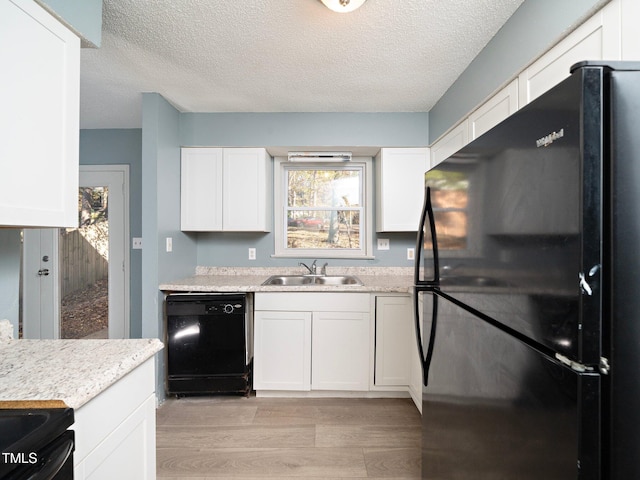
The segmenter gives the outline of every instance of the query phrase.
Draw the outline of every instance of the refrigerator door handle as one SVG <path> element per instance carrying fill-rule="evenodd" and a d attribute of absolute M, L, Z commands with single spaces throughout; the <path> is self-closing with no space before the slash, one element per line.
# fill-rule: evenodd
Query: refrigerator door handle
<path fill-rule="evenodd" d="M 431 192 L 430 187 L 426 187 L 423 206 L 420 218 L 416 244 L 416 254 L 414 266 L 414 285 L 433 285 L 438 283 L 439 279 L 439 263 L 434 215 L 430 196 Z M 434 279 L 429 281 L 421 279 L 420 274 L 422 251 L 424 243 L 424 227 L 428 220 L 431 237 L 434 268 Z"/>
<path fill-rule="evenodd" d="M 429 374 L 434 348 L 437 325 L 438 303 L 438 296 L 432 293 L 433 302 L 432 307 L 432 318 L 426 355 L 424 351 L 422 338 L 422 331 L 420 319 L 420 312 L 419 293 L 433 291 L 429 288 L 421 287 L 414 287 L 414 316 L 417 344 L 423 376 L 423 386 L 428 386 Z"/>

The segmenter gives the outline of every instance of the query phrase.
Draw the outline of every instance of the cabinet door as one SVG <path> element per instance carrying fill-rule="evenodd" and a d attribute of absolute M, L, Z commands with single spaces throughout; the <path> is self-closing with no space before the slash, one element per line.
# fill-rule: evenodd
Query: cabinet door
<path fill-rule="evenodd" d="M 376 231 L 381 232 L 413 232 L 417 230 L 424 194 L 424 173 L 428 170 L 430 161 L 428 148 L 383 148 L 376 158 L 376 180 L 377 186 Z"/>
<path fill-rule="evenodd" d="M 30 0 L 5 0 L 0 3 L 0 63 L 2 70 L 0 77 L 0 95 L 2 102 L 0 156 L 3 163 L 3 173 L 0 177 L 0 226 L 78 227 L 79 115 L 80 39 L 36 3 Z"/>
<path fill-rule="evenodd" d="M 519 104 L 521 108 L 569 76 L 571 65 L 584 60 L 616 60 L 620 58 L 620 21 L 619 16 L 615 14 L 616 2 L 612 2 L 560 42 L 520 74 L 519 79 Z"/>
<path fill-rule="evenodd" d="M 312 381 L 311 388 L 315 390 L 349 390 L 353 391 L 369 389 L 369 348 L 370 314 L 364 313 L 313 312 L 313 321 L 312 348 L 313 353 L 312 364 Z"/>
<path fill-rule="evenodd" d="M 431 168 L 432 168 L 465 146 L 468 142 L 468 119 L 466 119 L 437 141 L 431 148 Z"/>
<path fill-rule="evenodd" d="M 267 177 L 268 157 L 265 149 L 259 148 L 236 148 L 223 150 L 223 175 L 224 191 L 222 204 L 223 208 L 223 227 L 225 231 L 270 231 L 268 210 L 271 204 L 267 200 Z"/>
<path fill-rule="evenodd" d="M 74 475 L 75 480 L 96 479 L 133 478 L 143 480 L 156 479 L 155 397 L 155 358 L 152 357 L 75 411 L 75 422 L 72 428 L 75 432 Z"/>
<path fill-rule="evenodd" d="M 374 385 L 379 386 L 388 386 L 409 385 L 410 381 L 412 351 L 417 349 L 412 341 L 415 337 L 412 333 L 413 325 L 411 298 L 402 296 L 384 297 L 376 297 L 375 368 Z"/>
<path fill-rule="evenodd" d="M 90 480 L 108 480 L 118 478 L 134 478 L 142 480 L 156 479 L 155 450 L 155 437 L 156 433 L 155 422 L 155 395 L 152 395 L 132 414 L 107 437 L 102 442 L 99 447 L 92 451 L 74 471 L 74 478 Z"/>
<path fill-rule="evenodd" d="M 254 315 L 254 390 L 295 390 L 306 391 L 310 390 L 311 368 L 311 312 L 304 312 L 256 311 Z"/>
<path fill-rule="evenodd" d="M 475 111 L 469 117 L 469 130 L 470 141 L 474 140 L 517 111 L 518 107 L 518 79 L 515 79 L 508 85 Z"/>
<path fill-rule="evenodd" d="M 181 155 L 181 231 L 222 231 L 222 190 L 223 186 L 222 167 L 222 148 L 183 148 Z"/>

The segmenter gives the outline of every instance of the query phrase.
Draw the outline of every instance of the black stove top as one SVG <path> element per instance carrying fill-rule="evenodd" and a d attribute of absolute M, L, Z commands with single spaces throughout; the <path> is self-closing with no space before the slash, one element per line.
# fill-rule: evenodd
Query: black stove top
<path fill-rule="evenodd" d="M 74 413 L 72 408 L 54 408 L 50 409 L 0 409 L 0 478 L 4 478 L 5 475 L 22 463 L 28 463 L 31 455 L 42 450 L 47 445 L 62 435 L 74 422 Z"/>

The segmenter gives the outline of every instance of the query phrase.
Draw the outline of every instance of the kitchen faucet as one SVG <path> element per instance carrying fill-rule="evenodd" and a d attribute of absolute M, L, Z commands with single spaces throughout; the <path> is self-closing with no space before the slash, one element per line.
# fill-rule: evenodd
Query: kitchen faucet
<path fill-rule="evenodd" d="M 317 275 L 316 271 L 317 269 L 317 260 L 314 260 L 311 266 L 312 267 L 307 266 L 305 263 L 301 262 L 299 262 L 299 266 L 303 266 L 308 270 L 309 274 L 313 275 Z"/>
<path fill-rule="evenodd" d="M 299 262 L 299 266 L 301 266 L 305 267 L 308 271 L 310 275 L 318 275 L 326 276 L 326 267 L 328 266 L 328 262 L 324 263 L 324 264 L 321 268 L 321 273 L 319 274 L 317 272 L 317 259 L 312 262 L 311 268 L 303 262 Z"/>

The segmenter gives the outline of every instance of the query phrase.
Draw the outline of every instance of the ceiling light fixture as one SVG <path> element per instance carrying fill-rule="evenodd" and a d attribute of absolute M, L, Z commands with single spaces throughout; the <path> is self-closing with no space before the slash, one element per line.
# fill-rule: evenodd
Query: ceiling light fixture
<path fill-rule="evenodd" d="M 343 13 L 351 12 L 355 10 L 364 4 L 366 0 L 320 0 L 325 6 L 331 10 L 336 12 Z"/>

